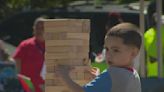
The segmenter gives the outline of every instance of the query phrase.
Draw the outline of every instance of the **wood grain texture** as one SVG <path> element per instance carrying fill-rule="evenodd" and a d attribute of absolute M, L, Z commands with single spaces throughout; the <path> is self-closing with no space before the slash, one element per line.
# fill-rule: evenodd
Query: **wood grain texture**
<path fill-rule="evenodd" d="M 89 33 L 78 33 L 64 32 L 49 32 L 49 31 L 44 34 L 46 35 L 45 38 L 47 40 L 67 40 L 65 39 L 70 40 L 72 40 L 76 39 L 77 41 L 77 39 L 82 40 L 89 40 Z"/>
<path fill-rule="evenodd" d="M 46 48 L 46 52 L 49 53 L 67 53 L 71 52 L 76 53 L 84 53 L 84 52 L 88 53 L 89 51 L 89 46 L 47 46 Z"/>
<path fill-rule="evenodd" d="M 73 81 L 82 86 L 87 83 L 91 80 L 93 79 L 93 77 L 89 72 L 90 69 L 89 54 L 90 26 L 90 21 L 86 19 L 47 19 L 43 21 L 44 26 L 45 36 L 46 51 L 45 56 L 46 72 L 45 88 L 45 92 L 71 92 L 71 90 L 67 88 L 65 84 L 61 82 L 60 76 L 55 73 L 55 69 L 56 65 L 64 65 L 73 66 L 74 68 L 69 74 Z"/>
<path fill-rule="evenodd" d="M 89 46 L 89 41 L 87 40 L 47 40 L 46 43 L 46 47 L 49 46 Z"/>

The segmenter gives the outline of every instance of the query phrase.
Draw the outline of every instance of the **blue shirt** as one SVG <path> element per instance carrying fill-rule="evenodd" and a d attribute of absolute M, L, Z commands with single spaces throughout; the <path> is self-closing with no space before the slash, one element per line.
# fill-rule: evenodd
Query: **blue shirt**
<path fill-rule="evenodd" d="M 112 82 L 110 75 L 108 70 L 105 70 L 105 71 L 90 82 L 87 84 L 83 86 L 83 87 L 85 91 L 86 92 L 111 92 Z"/>

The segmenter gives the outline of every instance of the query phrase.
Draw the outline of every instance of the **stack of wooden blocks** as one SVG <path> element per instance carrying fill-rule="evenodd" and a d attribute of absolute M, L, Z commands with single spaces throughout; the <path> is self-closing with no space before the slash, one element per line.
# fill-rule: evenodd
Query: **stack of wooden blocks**
<path fill-rule="evenodd" d="M 86 70 L 90 68 L 89 57 L 88 58 L 89 48 L 89 41 L 90 25 L 90 21 L 86 19 L 47 19 L 42 23 L 44 23 L 44 27 L 46 44 L 46 52 L 45 56 L 46 66 L 46 71 L 45 90 L 47 92 L 71 92 L 71 90 L 66 87 L 60 80 L 60 77 L 56 74 L 55 73 L 55 66 L 59 64 L 62 65 L 68 65 L 73 66 L 76 68 L 74 70 L 70 72 L 70 76 L 73 80 L 74 81 L 80 85 L 83 85 L 87 83 L 91 80 L 93 76 L 88 72 Z"/>

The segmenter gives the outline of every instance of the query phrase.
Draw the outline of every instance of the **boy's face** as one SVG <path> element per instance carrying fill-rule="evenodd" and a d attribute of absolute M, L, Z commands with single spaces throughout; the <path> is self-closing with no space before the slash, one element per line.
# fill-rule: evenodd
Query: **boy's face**
<path fill-rule="evenodd" d="M 106 60 L 109 65 L 117 66 L 122 67 L 127 67 L 131 66 L 133 62 L 132 62 L 136 55 L 137 55 L 138 51 L 138 49 L 136 47 L 130 46 L 124 44 L 122 39 L 120 37 L 116 37 L 112 36 L 111 37 L 107 37 L 105 40 L 106 56 Z"/>

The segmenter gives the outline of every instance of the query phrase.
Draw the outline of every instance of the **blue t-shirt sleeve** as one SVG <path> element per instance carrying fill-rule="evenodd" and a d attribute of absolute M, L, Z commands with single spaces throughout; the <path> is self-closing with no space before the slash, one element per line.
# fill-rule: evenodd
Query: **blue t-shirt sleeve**
<path fill-rule="evenodd" d="M 83 86 L 85 92 L 111 92 L 112 83 L 110 75 L 108 71 L 107 70 L 105 71 L 90 82 L 87 84 Z"/>

